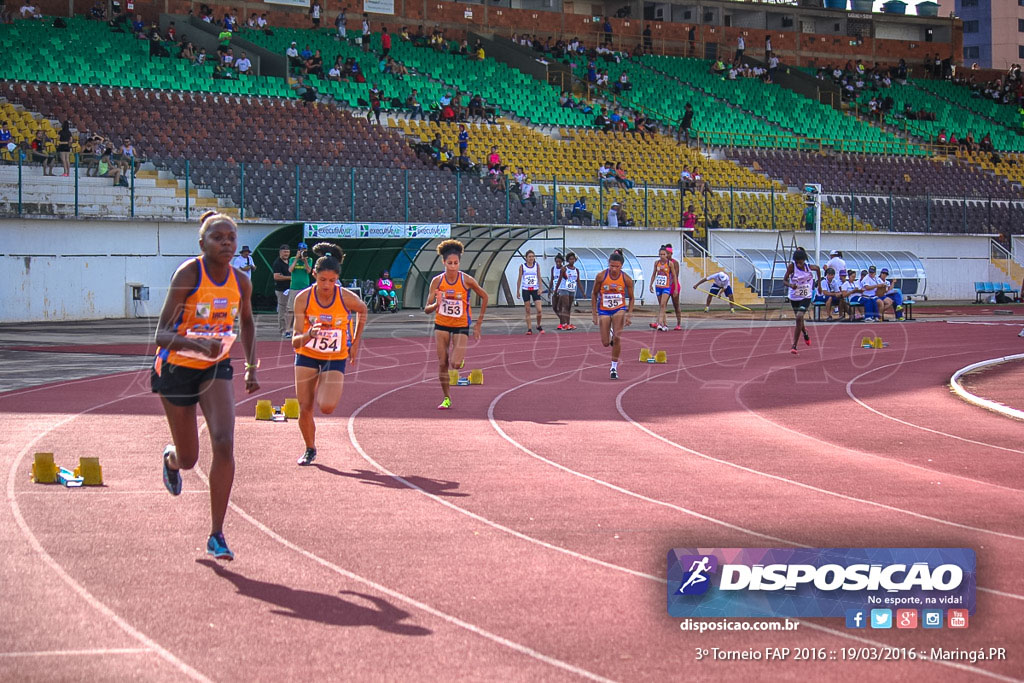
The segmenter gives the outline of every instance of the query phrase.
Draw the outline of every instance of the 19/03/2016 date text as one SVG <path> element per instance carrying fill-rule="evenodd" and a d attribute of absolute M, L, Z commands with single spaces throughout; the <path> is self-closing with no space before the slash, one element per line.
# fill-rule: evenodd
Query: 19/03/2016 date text
<path fill-rule="evenodd" d="M 909 661 L 931 659 L 968 661 L 972 663 L 987 660 L 1006 660 L 1005 648 L 981 648 L 974 650 L 948 650 L 941 648 L 869 647 L 832 649 L 801 647 L 794 648 L 778 647 L 767 647 L 762 649 L 750 648 L 734 650 L 719 648 L 695 648 L 695 660 L 729 661 Z"/>

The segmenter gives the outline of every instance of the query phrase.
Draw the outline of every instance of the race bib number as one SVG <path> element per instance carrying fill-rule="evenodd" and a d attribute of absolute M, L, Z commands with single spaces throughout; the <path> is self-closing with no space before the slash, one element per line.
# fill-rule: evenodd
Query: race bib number
<path fill-rule="evenodd" d="M 802 286 L 798 286 L 793 290 L 794 294 L 794 299 L 798 300 L 803 299 L 810 298 L 811 292 L 809 284 Z"/>
<path fill-rule="evenodd" d="M 461 318 L 463 315 L 463 299 L 457 299 L 443 298 L 441 302 L 440 311 L 442 316 L 453 318 Z"/>
<path fill-rule="evenodd" d="M 668 276 L 664 274 L 658 274 L 655 278 L 655 286 L 660 288 L 664 288 L 668 286 Z"/>
<path fill-rule="evenodd" d="M 535 273 L 524 273 L 523 280 L 523 289 L 536 289 L 538 285 L 537 281 L 537 277 Z"/>
<path fill-rule="evenodd" d="M 317 335 L 309 340 L 304 346 L 314 351 L 322 353 L 336 353 L 341 350 L 342 336 L 342 330 L 332 329 L 325 330 L 321 329 Z"/>
<path fill-rule="evenodd" d="M 575 293 L 577 289 L 577 280 L 565 280 L 565 289 L 571 292 Z"/>
<path fill-rule="evenodd" d="M 183 357 L 206 361 L 218 362 L 228 357 L 231 347 L 237 336 L 232 332 L 203 332 L 188 330 L 185 336 L 192 339 L 221 339 L 221 354 L 215 358 L 205 354 L 191 350 L 180 350 L 176 353 Z"/>
<path fill-rule="evenodd" d="M 620 293 L 606 293 L 602 295 L 602 307 L 607 310 L 617 309 L 622 307 L 624 303 L 624 295 Z"/>

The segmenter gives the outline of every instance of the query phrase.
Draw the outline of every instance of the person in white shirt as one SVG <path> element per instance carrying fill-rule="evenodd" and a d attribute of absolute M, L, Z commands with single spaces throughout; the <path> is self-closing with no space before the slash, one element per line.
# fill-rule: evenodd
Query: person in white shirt
<path fill-rule="evenodd" d="M 742 60 L 744 54 L 745 48 L 745 43 L 744 36 L 740 35 L 737 41 L 737 47 L 735 59 L 738 60 Z"/>
<path fill-rule="evenodd" d="M 252 273 L 255 271 L 256 267 L 251 256 L 251 249 L 247 246 L 243 246 L 239 254 L 232 259 L 231 265 L 243 273 L 247 278 L 251 278 Z"/>
<path fill-rule="evenodd" d="M 252 66 L 251 61 L 247 57 L 246 53 L 244 51 L 240 58 L 235 61 L 235 66 L 240 74 L 248 73 Z"/>
<path fill-rule="evenodd" d="M 729 275 L 722 271 L 709 275 L 698 281 L 693 287 L 694 290 L 698 289 L 700 285 L 706 282 L 711 282 L 712 284 L 707 297 L 704 312 L 709 312 L 713 297 L 723 298 L 720 296 L 723 292 L 728 299 L 730 304 L 730 312 L 735 312 L 734 303 L 734 295 Z"/>
<path fill-rule="evenodd" d="M 256 21 L 258 28 L 263 29 L 267 28 L 267 20 L 264 14 L 261 14 Z"/>
<path fill-rule="evenodd" d="M 607 227 L 619 227 L 619 220 L 618 220 L 620 204 L 617 202 L 613 202 L 608 212 L 607 221 Z"/>
<path fill-rule="evenodd" d="M 883 320 L 881 307 L 879 306 L 878 291 L 879 287 L 885 287 L 884 281 L 876 277 L 876 266 L 871 265 L 868 270 L 868 274 L 862 277 L 859 283 L 859 287 L 862 291 L 862 300 L 865 310 L 864 322 L 879 321 Z"/>
<path fill-rule="evenodd" d="M 825 270 L 831 268 L 837 273 L 845 273 L 847 269 L 845 259 L 844 261 L 842 252 L 838 250 L 833 250 L 829 252 L 829 260 L 824 265 Z"/>
<path fill-rule="evenodd" d="M 828 314 L 826 319 L 827 323 L 833 321 L 833 313 L 838 313 L 838 307 L 842 296 L 841 289 L 842 281 L 836 278 L 836 271 L 832 268 L 826 265 L 825 272 L 825 277 L 819 282 L 817 299 L 823 302 Z"/>

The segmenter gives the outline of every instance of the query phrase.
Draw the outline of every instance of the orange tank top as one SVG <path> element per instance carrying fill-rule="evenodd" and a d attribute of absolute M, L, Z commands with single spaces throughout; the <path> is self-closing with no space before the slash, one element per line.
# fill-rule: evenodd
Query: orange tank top
<path fill-rule="evenodd" d="M 612 279 L 609 270 L 606 269 L 603 273 L 603 277 L 598 299 L 598 306 L 600 310 L 607 311 L 615 311 L 625 307 L 625 298 L 626 293 L 624 275 L 620 272 L 617 279 Z"/>
<path fill-rule="evenodd" d="M 438 306 L 435 316 L 435 324 L 443 326 L 460 328 L 469 327 L 471 320 L 471 311 L 469 303 L 469 291 L 464 282 L 465 275 L 460 271 L 455 283 L 448 282 L 446 274 L 441 274 L 438 290 Z"/>
<path fill-rule="evenodd" d="M 320 360 L 339 360 L 348 358 L 352 335 L 349 312 L 345 306 L 340 285 L 335 287 L 329 302 L 320 302 L 316 294 L 316 284 L 304 290 L 310 293 L 304 311 L 303 333 L 307 332 L 313 323 L 318 321 L 322 324 L 319 334 L 297 350 L 297 354 Z"/>
<path fill-rule="evenodd" d="M 654 286 L 657 288 L 667 288 L 671 285 L 672 275 L 672 266 L 671 262 L 663 262 L 659 260 L 656 262 L 655 267 Z"/>
<path fill-rule="evenodd" d="M 212 279 L 206 269 L 204 259 L 200 257 L 195 259 L 199 269 L 199 278 L 195 289 L 186 297 L 184 310 L 180 314 L 175 327 L 177 334 L 181 336 L 203 338 L 217 338 L 222 340 L 222 353 L 216 359 L 193 351 L 158 349 L 158 362 L 162 360 L 177 366 L 199 369 L 207 368 L 229 357 L 231 346 L 237 337 L 233 327 L 239 308 L 241 295 L 234 268 L 230 268 L 226 279 L 219 283 Z"/>

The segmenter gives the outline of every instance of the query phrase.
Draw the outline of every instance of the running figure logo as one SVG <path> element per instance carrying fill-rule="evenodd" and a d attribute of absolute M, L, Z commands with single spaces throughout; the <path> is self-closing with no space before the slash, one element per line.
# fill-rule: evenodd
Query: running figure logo
<path fill-rule="evenodd" d="M 713 555 L 690 555 L 679 557 L 679 563 L 680 567 L 688 567 L 678 592 L 682 595 L 699 595 L 705 593 L 711 585 L 709 575 L 715 572 L 718 566 L 718 558 Z"/>

